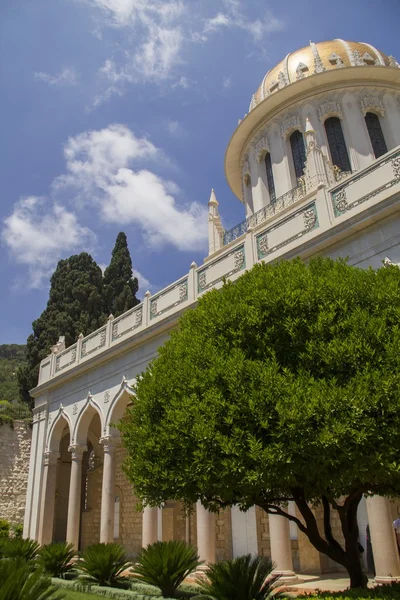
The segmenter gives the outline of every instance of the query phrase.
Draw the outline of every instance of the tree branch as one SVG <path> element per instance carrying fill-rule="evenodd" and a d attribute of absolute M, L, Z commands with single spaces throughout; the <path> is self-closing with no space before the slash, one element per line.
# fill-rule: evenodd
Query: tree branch
<path fill-rule="evenodd" d="M 332 547 L 341 552 L 345 551 L 344 550 L 338 541 L 334 538 L 331 525 L 330 518 L 331 511 L 330 510 L 330 504 L 326 496 L 322 496 L 322 503 L 324 511 L 324 532 L 326 540 Z"/>
<path fill-rule="evenodd" d="M 258 503 L 257 505 L 269 514 L 274 515 L 278 515 L 286 518 L 290 521 L 295 522 L 298 527 L 301 531 L 307 535 L 307 530 L 303 523 L 296 517 L 282 510 L 279 506 L 270 504 L 266 504 Z"/>

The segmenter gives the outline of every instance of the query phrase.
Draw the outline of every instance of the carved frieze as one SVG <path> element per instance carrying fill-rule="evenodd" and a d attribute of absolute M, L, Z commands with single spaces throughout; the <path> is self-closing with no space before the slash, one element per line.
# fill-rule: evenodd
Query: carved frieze
<path fill-rule="evenodd" d="M 325 121 L 327 118 L 335 116 L 336 117 L 342 118 L 342 113 L 340 105 L 335 99 L 325 99 L 319 104 L 318 108 L 318 112 L 321 122 Z"/>
<path fill-rule="evenodd" d="M 285 140 L 290 136 L 292 132 L 298 129 L 301 130 L 301 124 L 300 119 L 297 114 L 292 113 L 288 113 L 283 119 L 280 123 L 281 134 Z"/>
<path fill-rule="evenodd" d="M 368 94 L 361 97 L 361 108 L 364 115 L 368 112 L 372 111 L 378 114 L 383 117 L 385 116 L 385 112 L 381 98 L 379 96 L 375 95 Z"/>
<path fill-rule="evenodd" d="M 235 270 L 239 270 L 243 268 L 244 262 L 245 260 L 244 249 L 240 249 L 242 250 L 237 251 L 234 256 L 234 264 Z"/>

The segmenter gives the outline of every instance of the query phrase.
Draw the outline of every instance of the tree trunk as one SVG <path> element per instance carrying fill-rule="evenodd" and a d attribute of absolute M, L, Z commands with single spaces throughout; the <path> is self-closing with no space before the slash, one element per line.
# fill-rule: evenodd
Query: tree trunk
<path fill-rule="evenodd" d="M 364 571 L 362 563 L 362 556 L 358 548 L 354 548 L 352 551 L 349 547 L 346 552 L 346 559 L 347 564 L 343 566 L 345 566 L 349 574 L 350 580 L 350 588 L 366 588 L 368 583 L 368 578 Z"/>

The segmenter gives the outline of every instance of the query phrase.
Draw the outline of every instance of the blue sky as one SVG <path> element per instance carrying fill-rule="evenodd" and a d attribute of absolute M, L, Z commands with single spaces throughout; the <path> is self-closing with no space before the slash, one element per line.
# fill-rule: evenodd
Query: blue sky
<path fill-rule="evenodd" d="M 47 303 L 49 276 L 60 259 L 87 249 L 101 266 L 108 264 L 117 233 L 122 230 L 127 234 L 134 267 L 139 273 L 141 298 L 149 287 L 154 292 L 186 273 L 193 259 L 200 265 L 207 249 L 206 210 L 211 187 L 215 188 L 225 228 L 244 219 L 243 208 L 225 183 L 223 163 L 225 149 L 238 120 L 248 111 L 249 102 L 266 71 L 288 53 L 313 41 L 336 38 L 369 42 L 385 52 L 400 58 L 398 27 L 400 19 L 400 0 L 383 0 L 378 4 L 359 0 L 315 1 L 209 0 L 2 0 L 0 8 L 0 86 L 1 92 L 0 179 L 3 187 L 0 208 L 1 262 L 0 343 L 24 343 L 34 321 Z"/>

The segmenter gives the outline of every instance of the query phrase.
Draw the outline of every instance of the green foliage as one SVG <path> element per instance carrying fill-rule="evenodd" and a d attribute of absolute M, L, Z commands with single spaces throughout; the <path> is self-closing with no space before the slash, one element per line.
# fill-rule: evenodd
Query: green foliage
<path fill-rule="evenodd" d="M 11 402 L 18 399 L 19 395 L 18 388 L 17 372 L 20 367 L 24 365 L 26 358 L 26 345 L 8 344 L 0 345 L 0 398 Z"/>
<path fill-rule="evenodd" d="M 122 574 L 127 570 L 131 565 L 122 546 L 116 543 L 109 543 L 107 544 L 96 544 L 89 547 L 83 552 L 81 557 L 76 566 L 88 581 L 96 582 L 102 586 L 111 586 L 118 587 L 127 583 L 127 577 Z"/>
<path fill-rule="evenodd" d="M 11 403 L 7 401 L 0 401 L 0 425 L 7 423 L 12 427 L 15 420 L 22 420 L 26 422 L 26 423 L 30 423 L 32 419 L 32 415 L 30 407 L 25 404 L 21 403 Z"/>
<path fill-rule="evenodd" d="M 172 598 L 176 596 L 176 591 L 185 578 L 196 570 L 201 563 L 197 554 L 197 550 L 184 542 L 180 541 L 159 542 L 146 546 L 139 555 L 134 567 L 134 575 L 139 577 L 141 581 L 160 588 L 163 598 Z"/>
<path fill-rule="evenodd" d="M 41 547 L 38 554 L 37 563 L 42 567 L 45 572 L 53 577 L 63 577 L 68 572 L 72 570 L 74 566 L 71 562 L 76 553 L 72 544 L 69 544 L 65 542 L 60 542 L 47 545 Z"/>
<path fill-rule="evenodd" d="M 2 546 L 2 553 L 5 558 L 14 559 L 22 559 L 27 562 L 30 562 L 35 560 L 38 554 L 40 546 L 35 540 L 27 539 L 15 538 L 11 538 L 6 541 Z"/>
<path fill-rule="evenodd" d="M 140 301 L 135 297 L 138 290 L 138 281 L 136 277 L 133 277 L 132 268 L 132 262 L 127 243 L 126 233 L 120 232 L 117 237 L 110 264 L 106 269 L 104 273 L 104 290 L 105 302 L 107 314 L 112 314 L 116 317 L 137 305 Z"/>
<path fill-rule="evenodd" d="M 102 273 L 100 268 L 88 253 L 82 253 L 60 261 L 52 277 L 48 303 L 46 308 L 38 319 L 33 322 L 33 332 L 27 339 L 27 365 L 18 370 L 18 377 L 21 399 L 29 404 L 33 403 L 29 395 L 29 390 L 37 386 L 39 364 L 50 352 L 51 346 L 55 344 L 60 336 L 65 336 L 65 342 L 67 347 L 76 342 L 78 337 L 81 332 L 86 335 L 103 325 L 106 319 L 104 308 L 103 287 Z"/>
<path fill-rule="evenodd" d="M 343 592 L 318 592 L 314 594 L 307 594 L 307 600 L 319 599 L 328 600 L 350 600 L 365 599 L 363 598 L 374 600 L 374 599 L 389 600 L 400 600 L 400 583 L 396 582 L 392 582 L 394 583 L 379 585 L 372 588 L 358 589 L 350 589 Z"/>
<path fill-rule="evenodd" d="M 10 528 L 10 524 L 8 520 L 4 519 L 0 519 L 0 538 L 8 538 L 9 536 Z"/>
<path fill-rule="evenodd" d="M 0 600 L 60 600 L 64 597 L 64 593 L 60 593 L 57 588 L 51 585 L 50 579 L 45 577 L 42 571 L 38 569 L 32 572 L 29 565 L 23 562 L 15 563 L 15 561 L 7 560 L 0 560 Z"/>
<path fill-rule="evenodd" d="M 272 597 L 280 597 L 277 593 L 273 594 L 273 589 L 281 575 L 271 574 L 274 567 L 270 559 L 259 556 L 253 557 L 249 554 L 229 560 L 218 562 L 209 566 L 207 573 L 207 580 L 199 579 L 199 585 L 204 596 L 218 600 L 268 600 Z"/>
<path fill-rule="evenodd" d="M 335 509 L 334 498 L 349 498 L 341 510 L 347 523 L 346 552 L 342 553 L 329 536 L 321 542 L 327 555 L 352 571 L 352 585 L 365 585 L 365 577 L 354 572 L 361 569 L 356 520 L 352 516 L 363 494 L 371 491 L 383 495 L 400 495 L 400 269 L 361 270 L 347 265 L 344 261 L 318 258 L 305 265 L 300 259 L 276 264 L 258 264 L 235 281 L 202 295 L 196 308 L 182 315 L 179 329 L 174 332 L 137 384 L 135 402 L 129 411 L 127 421 L 120 425 L 128 453 L 125 470 L 141 500 L 157 505 L 168 499 L 183 500 L 188 506 L 200 499 L 206 507 L 216 511 L 222 505 L 237 504 L 245 509 L 256 504 L 268 511 L 292 498 L 310 522 L 315 519 L 307 504 L 324 502 L 325 515 Z M 307 526 L 297 523 L 315 545 L 318 532 Z"/>
<path fill-rule="evenodd" d="M 13 537 L 17 539 L 21 539 L 23 535 L 23 524 L 17 524 L 13 526 Z"/>

